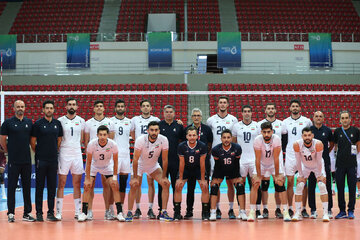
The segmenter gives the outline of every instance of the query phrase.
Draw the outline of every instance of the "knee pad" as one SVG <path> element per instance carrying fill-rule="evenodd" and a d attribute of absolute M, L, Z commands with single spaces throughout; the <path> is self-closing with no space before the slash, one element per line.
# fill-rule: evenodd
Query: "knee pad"
<path fill-rule="evenodd" d="M 211 186 L 210 195 L 216 195 L 217 197 L 219 189 L 219 185 L 218 184 L 214 184 L 212 185 Z"/>
<path fill-rule="evenodd" d="M 246 194 L 245 193 L 245 188 L 243 184 L 239 183 L 238 183 L 234 185 L 236 186 L 235 187 L 237 196 L 242 195 Z"/>
<path fill-rule="evenodd" d="M 275 191 L 280 193 L 286 191 L 284 184 L 283 186 L 281 186 L 277 185 L 279 184 L 275 184 Z"/>
<path fill-rule="evenodd" d="M 4 182 L 4 173 L 0 173 L 0 183 L 3 184 Z"/>
<path fill-rule="evenodd" d="M 295 195 L 302 195 L 303 194 L 303 190 L 305 186 L 305 183 L 303 182 L 301 182 L 297 184 L 296 188 Z"/>
<path fill-rule="evenodd" d="M 318 185 L 320 191 L 320 195 L 327 195 L 328 192 L 327 191 L 326 184 L 320 181 L 319 180 Z"/>
<path fill-rule="evenodd" d="M 270 180 L 262 180 L 261 183 L 261 191 L 268 191 L 269 186 L 270 182 Z"/>
<path fill-rule="evenodd" d="M 123 193 L 125 193 L 126 192 L 126 188 L 127 184 L 128 175 L 119 175 L 119 191 Z"/>

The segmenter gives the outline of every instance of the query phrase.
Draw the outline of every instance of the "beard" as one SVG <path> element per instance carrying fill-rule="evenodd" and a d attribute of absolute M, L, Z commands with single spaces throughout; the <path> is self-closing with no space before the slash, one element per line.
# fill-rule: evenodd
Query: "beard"
<path fill-rule="evenodd" d="M 295 110 L 291 112 L 293 113 L 292 114 L 296 115 L 299 114 L 299 111 Z"/>
<path fill-rule="evenodd" d="M 271 140 L 271 137 L 264 137 L 264 140 L 267 142 Z"/>
<path fill-rule="evenodd" d="M 275 114 L 267 114 L 268 117 L 271 118 L 275 116 Z"/>
<path fill-rule="evenodd" d="M 21 110 L 17 110 L 16 113 L 16 115 L 22 116 L 24 113 L 25 112 Z"/>
<path fill-rule="evenodd" d="M 304 143 L 308 145 L 311 143 L 311 140 L 307 139 L 308 140 L 304 140 Z"/>
<path fill-rule="evenodd" d="M 126 112 L 124 111 L 116 111 L 116 114 L 118 115 L 122 115 Z"/>
<path fill-rule="evenodd" d="M 67 110 L 67 112 L 71 115 L 75 114 L 76 111 L 75 110 L 71 108 L 72 109 Z"/>
<path fill-rule="evenodd" d="M 45 113 L 45 116 L 49 118 L 53 116 L 53 113 Z"/>
<path fill-rule="evenodd" d="M 158 137 L 157 136 L 156 134 L 151 134 L 153 135 L 149 135 L 152 140 L 154 140 Z"/>

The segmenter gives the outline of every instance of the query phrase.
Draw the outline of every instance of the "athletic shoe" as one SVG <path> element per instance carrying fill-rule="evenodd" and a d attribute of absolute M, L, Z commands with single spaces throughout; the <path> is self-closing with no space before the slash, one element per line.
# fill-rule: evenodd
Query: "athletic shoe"
<path fill-rule="evenodd" d="M 174 213 L 174 220 L 177 221 L 182 219 L 182 217 L 180 213 L 178 212 L 179 213 Z"/>
<path fill-rule="evenodd" d="M 122 212 L 121 212 L 117 215 L 116 219 L 121 222 L 125 222 L 125 219 Z"/>
<path fill-rule="evenodd" d="M 348 211 L 348 218 L 350 219 L 354 219 L 355 218 L 354 213 L 353 211 Z"/>
<path fill-rule="evenodd" d="M 111 210 L 106 210 L 105 213 L 104 219 L 107 220 L 114 220 L 113 216 L 110 211 Z"/>
<path fill-rule="evenodd" d="M 125 221 L 128 222 L 132 222 L 133 220 L 133 215 L 131 211 L 128 211 L 127 216 L 126 214 Z"/>
<path fill-rule="evenodd" d="M 209 212 L 202 212 L 202 220 L 204 221 L 208 221 L 209 219 Z"/>
<path fill-rule="evenodd" d="M 88 220 L 93 220 L 93 214 L 92 210 L 88 210 L 87 219 Z"/>
<path fill-rule="evenodd" d="M 254 222 L 256 217 L 256 211 L 252 209 L 253 210 L 250 210 L 247 221 L 250 222 Z"/>
<path fill-rule="evenodd" d="M 333 215 L 331 210 L 329 211 L 328 212 L 329 219 L 333 219 Z"/>
<path fill-rule="evenodd" d="M 137 208 L 133 216 L 134 219 L 140 219 L 138 218 L 142 217 L 142 213 L 140 209 L 138 208 Z"/>
<path fill-rule="evenodd" d="M 156 217 L 153 211 L 153 209 L 149 208 L 148 212 L 147 213 L 147 217 L 150 219 L 156 219 Z"/>
<path fill-rule="evenodd" d="M 161 210 L 159 210 L 159 212 L 156 218 L 158 219 L 156 220 L 160 220 Z"/>
<path fill-rule="evenodd" d="M 37 213 L 36 216 L 36 221 L 40 222 L 44 222 L 43 215 L 39 213 Z"/>
<path fill-rule="evenodd" d="M 16 189 L 16 192 L 21 192 L 21 189 L 19 185 Z"/>
<path fill-rule="evenodd" d="M 211 211 L 209 220 L 212 221 L 216 221 L 217 217 L 216 219 L 216 212 L 212 212 Z"/>
<path fill-rule="evenodd" d="M 89 215 L 88 213 L 86 216 L 86 214 L 82 212 L 78 217 L 78 222 L 83 222 L 87 220 Z"/>
<path fill-rule="evenodd" d="M 248 218 L 246 214 L 246 211 L 241 211 L 240 209 L 238 217 L 236 218 L 243 221 L 247 221 Z"/>
<path fill-rule="evenodd" d="M 357 193 L 356 198 L 356 199 L 360 199 L 360 193 Z"/>
<path fill-rule="evenodd" d="M 305 218 L 309 218 L 310 217 L 306 210 L 307 209 L 303 209 L 301 212 L 302 217 Z"/>
<path fill-rule="evenodd" d="M 229 219 L 236 219 L 236 217 L 234 213 L 233 209 L 231 209 L 228 211 Z"/>
<path fill-rule="evenodd" d="M 288 211 L 284 211 L 283 214 L 283 221 L 286 222 L 290 222 L 291 220 L 291 218 Z"/>
<path fill-rule="evenodd" d="M 77 221 L 79 214 L 75 214 L 74 219 L 76 219 Z"/>
<path fill-rule="evenodd" d="M 297 210 L 295 214 L 292 218 L 291 221 L 295 222 L 300 221 L 302 220 L 301 213 L 300 214 Z"/>
<path fill-rule="evenodd" d="M 316 219 L 318 215 L 316 211 L 311 211 L 311 215 L 310 218 L 312 219 Z"/>
<path fill-rule="evenodd" d="M 323 216 L 323 220 L 322 218 L 323 222 L 329 222 L 330 221 L 329 217 L 327 213 L 326 212 Z"/>
<path fill-rule="evenodd" d="M 15 222 L 15 218 L 14 214 L 10 213 L 9 215 L 8 213 L 8 222 L 11 223 Z"/>
<path fill-rule="evenodd" d="M 268 219 L 269 217 L 269 212 L 267 208 L 265 208 L 264 207 L 262 216 L 264 219 Z"/>
<path fill-rule="evenodd" d="M 283 215 L 280 209 L 281 208 L 276 208 L 275 213 L 276 218 L 278 219 L 282 219 L 283 217 Z"/>
<path fill-rule="evenodd" d="M 221 219 L 221 216 L 222 214 L 220 209 L 217 209 L 216 212 L 216 219 Z"/>
<path fill-rule="evenodd" d="M 58 221 L 58 220 L 53 213 L 48 213 L 47 216 L 46 220 L 49 221 Z"/>
<path fill-rule="evenodd" d="M 109 214 L 110 212 L 109 216 L 111 216 L 113 220 L 117 218 L 117 214 L 115 214 L 114 209 L 115 208 L 111 207 L 109 209 Z"/>
<path fill-rule="evenodd" d="M 37 220 L 33 217 L 32 216 L 30 213 L 25 214 L 23 216 L 23 220 L 22 218 L 23 221 L 34 222 Z"/>
<path fill-rule="evenodd" d="M 167 211 L 163 211 L 161 214 L 160 219 L 160 221 L 166 221 L 167 222 L 175 220 L 169 216 L 168 215 Z"/>
<path fill-rule="evenodd" d="M 263 219 L 263 215 L 262 217 L 261 212 L 260 210 L 256 210 L 256 218 L 259 219 Z"/>
<path fill-rule="evenodd" d="M 345 211 L 340 211 L 335 217 L 335 219 L 339 219 L 348 218 L 348 217 Z"/>
<path fill-rule="evenodd" d="M 193 217 L 193 212 L 191 211 L 186 211 L 186 213 L 184 217 L 185 220 L 189 219 Z"/>
<path fill-rule="evenodd" d="M 294 216 L 294 211 L 291 209 L 289 209 L 288 212 L 291 218 Z"/>
<path fill-rule="evenodd" d="M 60 213 L 56 213 L 56 216 L 55 216 L 60 222 L 62 219 L 62 214 Z"/>

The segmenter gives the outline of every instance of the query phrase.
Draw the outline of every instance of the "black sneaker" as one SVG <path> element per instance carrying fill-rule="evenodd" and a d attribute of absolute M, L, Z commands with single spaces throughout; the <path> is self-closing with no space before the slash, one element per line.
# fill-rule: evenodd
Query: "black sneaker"
<path fill-rule="evenodd" d="M 310 217 L 306 210 L 307 209 L 303 209 L 301 213 L 303 218 L 309 218 Z"/>
<path fill-rule="evenodd" d="M 216 212 L 216 219 L 221 219 L 221 216 L 222 214 L 220 209 L 217 209 Z"/>
<path fill-rule="evenodd" d="M 22 218 L 23 221 L 34 222 L 36 221 L 36 219 L 32 217 L 30 213 L 25 214 L 23 216 L 23 220 Z"/>
<path fill-rule="evenodd" d="M 209 221 L 210 213 L 208 212 L 202 212 L 202 220 L 205 221 Z"/>
<path fill-rule="evenodd" d="M 133 216 L 134 219 L 138 219 L 143 216 L 142 215 L 142 214 L 140 209 L 138 208 L 137 208 Z"/>
<path fill-rule="evenodd" d="M 37 213 L 36 216 L 36 221 L 40 222 L 44 222 L 43 215 L 39 213 Z"/>
<path fill-rule="evenodd" d="M 181 220 L 182 218 L 181 214 L 178 212 L 176 213 L 174 213 L 174 220 L 177 221 Z"/>
<path fill-rule="evenodd" d="M 47 216 L 46 220 L 49 221 L 55 221 L 53 222 L 57 221 L 58 221 L 58 220 L 53 213 L 48 213 Z"/>
<path fill-rule="evenodd" d="M 294 213 L 292 209 L 289 209 L 288 211 L 291 218 L 293 217 Z"/>
<path fill-rule="evenodd" d="M 264 219 L 268 219 L 269 217 L 269 212 L 267 208 L 264 208 L 263 210 L 263 214 L 262 215 Z"/>
<path fill-rule="evenodd" d="M 156 220 L 160 220 L 161 213 L 160 209 L 159 212 L 156 218 L 158 219 Z"/>
<path fill-rule="evenodd" d="M 8 222 L 11 223 L 15 222 L 15 215 L 11 213 L 9 214 L 8 215 Z"/>
<path fill-rule="evenodd" d="M 283 215 L 280 209 L 281 208 L 276 208 L 275 213 L 275 215 L 277 219 L 282 219 L 283 217 Z M 290 208 L 289 210 L 289 215 L 290 213 Z"/>
<path fill-rule="evenodd" d="M 193 212 L 191 211 L 187 211 L 184 217 L 185 220 L 190 219 L 193 217 Z"/>
<path fill-rule="evenodd" d="M 156 217 L 152 209 L 149 209 L 147 213 L 147 217 L 150 219 L 156 219 Z"/>
<path fill-rule="evenodd" d="M 260 210 L 256 210 L 256 218 L 262 218 L 261 211 Z"/>
<path fill-rule="evenodd" d="M 229 219 L 236 219 L 236 217 L 234 213 L 233 209 L 231 209 L 228 211 Z"/>

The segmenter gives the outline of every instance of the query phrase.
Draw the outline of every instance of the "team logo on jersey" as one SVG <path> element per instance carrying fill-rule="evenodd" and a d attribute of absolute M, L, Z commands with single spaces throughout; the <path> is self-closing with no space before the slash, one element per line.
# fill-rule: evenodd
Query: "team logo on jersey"
<path fill-rule="evenodd" d="M 235 156 L 235 152 L 231 152 L 231 156 Z"/>
<path fill-rule="evenodd" d="M 196 150 L 195 152 L 196 154 L 200 153 L 200 150 Z"/>
<path fill-rule="evenodd" d="M 299 125 L 303 125 L 303 122 L 299 122 Z"/>
<path fill-rule="evenodd" d="M 176 128 L 174 128 L 173 131 L 176 132 Z"/>
<path fill-rule="evenodd" d="M 28 128 L 28 125 L 26 123 L 25 127 Z"/>
<path fill-rule="evenodd" d="M 351 134 L 350 137 L 353 137 L 353 134 Z"/>
<path fill-rule="evenodd" d="M 325 136 L 325 133 L 321 134 L 324 136 Z"/>
<path fill-rule="evenodd" d="M 17 124 L 13 125 L 16 127 L 17 127 Z"/>
<path fill-rule="evenodd" d="M 75 122 L 75 125 L 79 125 L 79 122 Z"/>
<path fill-rule="evenodd" d="M 251 127 L 251 130 L 255 130 L 255 127 Z"/>
<path fill-rule="evenodd" d="M 279 125 L 275 125 L 275 128 L 279 128 Z"/>
<path fill-rule="evenodd" d="M 227 121 L 226 124 L 230 124 L 230 121 Z"/>
<path fill-rule="evenodd" d="M 57 129 L 57 126 L 55 124 L 54 128 Z"/>
<path fill-rule="evenodd" d="M 127 122 L 125 122 L 125 125 L 129 125 L 129 123 Z"/>
<path fill-rule="evenodd" d="M 43 127 L 46 128 L 46 126 Z"/>
<path fill-rule="evenodd" d="M 159 148 L 159 144 L 158 143 L 155 147 L 155 148 Z"/>
<path fill-rule="evenodd" d="M 109 152 L 111 149 L 110 148 L 106 148 L 106 152 Z"/>

